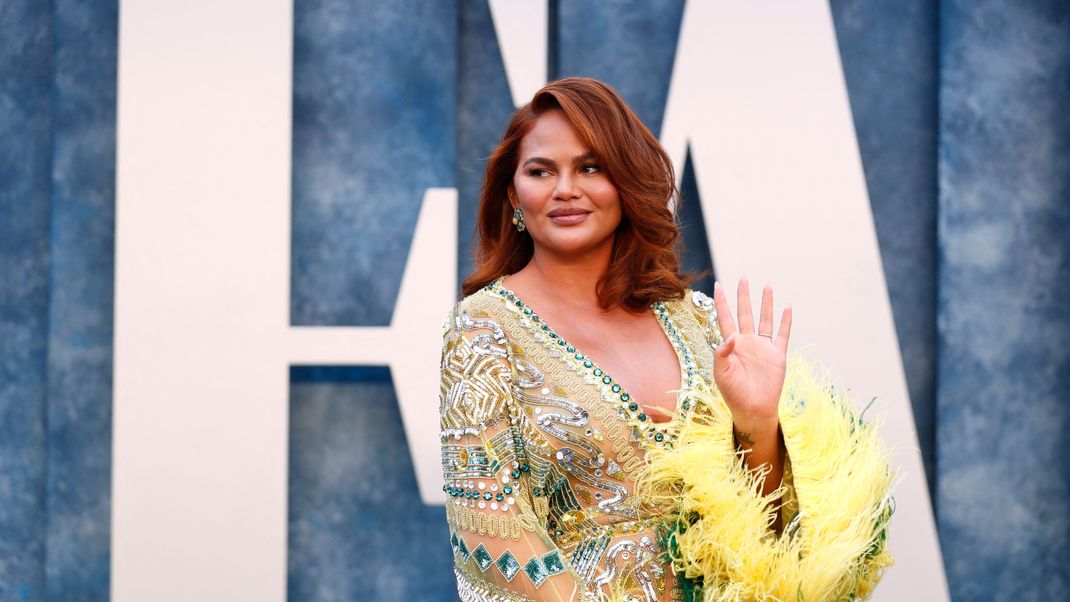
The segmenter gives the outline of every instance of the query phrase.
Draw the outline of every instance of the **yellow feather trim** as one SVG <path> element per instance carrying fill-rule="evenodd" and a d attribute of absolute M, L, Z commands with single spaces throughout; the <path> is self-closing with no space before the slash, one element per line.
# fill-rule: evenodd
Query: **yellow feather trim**
<path fill-rule="evenodd" d="M 831 388 L 827 374 L 818 379 L 801 358 L 791 358 L 779 408 L 780 422 L 792 471 L 800 513 L 777 535 L 771 529 L 785 486 L 764 497 L 759 494 L 759 474 L 748 470 L 734 444 L 731 413 L 717 390 L 697 393 L 707 411 L 696 413 L 685 426 L 674 449 L 650 451 L 639 484 L 641 496 L 666 511 L 666 518 L 677 527 L 668 545 L 676 574 L 702 581 L 702 599 L 706 602 L 763 600 L 804 601 L 845 600 L 868 597 L 893 558 L 885 548 L 885 531 L 894 506 L 889 492 L 894 479 L 889 462 L 889 453 L 879 438 L 874 424 L 862 422 L 849 398 Z"/>

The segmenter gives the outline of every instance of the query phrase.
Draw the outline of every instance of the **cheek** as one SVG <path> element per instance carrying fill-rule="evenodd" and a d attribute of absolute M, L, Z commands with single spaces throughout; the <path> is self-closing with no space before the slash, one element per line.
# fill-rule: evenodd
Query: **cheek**
<path fill-rule="evenodd" d="M 514 190 L 516 191 L 517 199 L 521 206 L 531 208 L 542 204 L 546 195 L 540 183 L 529 178 L 519 178 L 514 181 Z"/>
<path fill-rule="evenodd" d="M 615 187 L 607 180 L 595 183 L 587 190 L 590 197 L 601 209 L 611 211 L 620 211 L 620 205 L 619 194 Z"/>

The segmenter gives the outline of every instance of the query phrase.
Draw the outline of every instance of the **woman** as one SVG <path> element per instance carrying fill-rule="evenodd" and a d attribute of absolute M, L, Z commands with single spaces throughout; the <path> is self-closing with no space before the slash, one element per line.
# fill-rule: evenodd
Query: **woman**
<path fill-rule="evenodd" d="M 763 289 L 758 324 L 754 325 L 748 281 L 740 280 L 737 295 L 738 322 L 732 318 L 722 286 L 715 285 L 713 298 L 688 288 L 677 257 L 678 230 L 671 208 L 678 196 L 671 162 L 652 134 L 612 88 L 593 79 L 568 78 L 548 84 L 513 116 L 501 143 L 488 160 L 479 207 L 477 265 L 447 323 L 444 335 L 440 415 L 447 512 L 460 596 L 463 600 L 730 599 L 865 596 L 890 558 L 883 546 L 890 478 L 880 445 L 845 402 L 796 369 L 785 388 L 792 311 L 785 309 L 775 335 L 772 289 Z M 841 506 L 829 507 L 822 486 L 862 490 Z"/>

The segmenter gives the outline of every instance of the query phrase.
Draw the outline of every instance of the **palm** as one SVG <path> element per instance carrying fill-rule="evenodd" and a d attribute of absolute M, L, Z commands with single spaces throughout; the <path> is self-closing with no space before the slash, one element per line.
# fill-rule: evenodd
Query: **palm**
<path fill-rule="evenodd" d="M 739 284 L 737 305 L 739 322 L 734 321 L 722 288 L 718 284 L 714 292 L 718 325 L 725 342 L 715 352 L 714 379 L 737 423 L 776 425 L 777 408 L 786 373 L 786 355 L 791 323 L 791 307 L 784 310 L 779 333 L 773 338 L 773 310 L 772 289 L 768 285 L 764 288 L 759 323 L 756 331 L 753 321 L 748 282 L 744 277 Z"/>

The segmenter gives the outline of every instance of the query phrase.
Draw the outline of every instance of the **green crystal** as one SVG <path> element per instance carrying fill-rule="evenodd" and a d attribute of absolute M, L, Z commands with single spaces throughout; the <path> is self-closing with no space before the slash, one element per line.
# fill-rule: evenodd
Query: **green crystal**
<path fill-rule="evenodd" d="M 521 570 L 521 566 L 510 551 L 506 550 L 502 555 L 495 563 L 502 575 L 509 581 Z"/>
<path fill-rule="evenodd" d="M 470 553 L 464 541 L 463 537 L 458 537 L 458 552 L 461 556 L 463 561 L 467 561 L 470 556 Z"/>
<path fill-rule="evenodd" d="M 523 569 L 536 588 L 542 585 L 550 576 L 539 557 L 532 557 L 525 565 Z"/>
<path fill-rule="evenodd" d="M 482 543 L 472 552 L 472 557 L 483 572 L 484 572 L 490 567 L 493 562 L 493 558 Z"/>
<path fill-rule="evenodd" d="M 555 550 L 542 555 L 542 560 L 544 567 L 551 576 L 565 571 L 565 567 L 560 556 L 559 551 Z"/>

